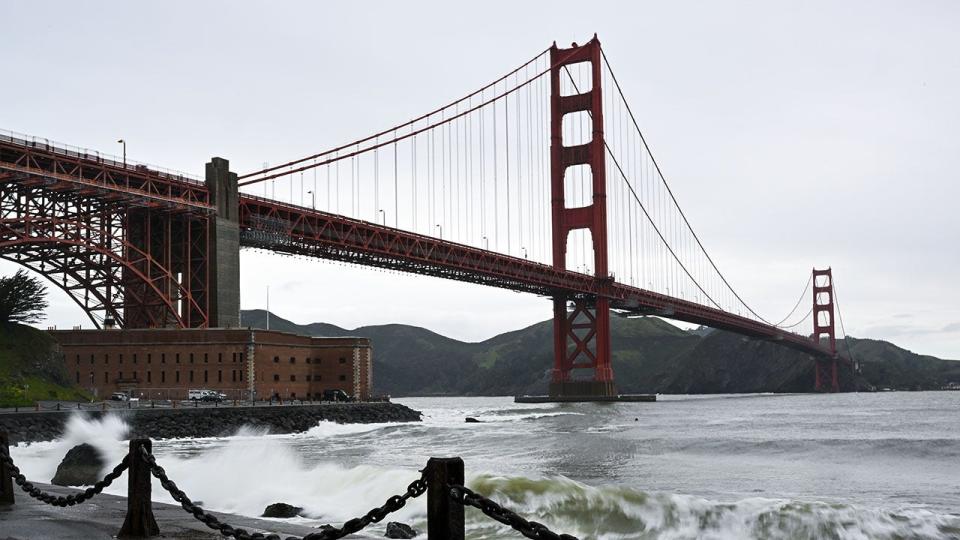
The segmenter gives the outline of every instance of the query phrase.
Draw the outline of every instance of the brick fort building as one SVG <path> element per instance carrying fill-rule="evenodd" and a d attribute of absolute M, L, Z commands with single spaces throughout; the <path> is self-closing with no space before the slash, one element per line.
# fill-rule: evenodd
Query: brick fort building
<path fill-rule="evenodd" d="M 103 400 L 116 391 L 144 399 L 186 399 L 190 389 L 207 389 L 222 392 L 230 399 L 268 399 L 272 397 L 287 399 L 319 399 L 325 390 L 339 389 L 361 400 L 370 399 L 372 384 L 372 348 L 368 338 L 353 337 L 317 338 L 270 330 L 230 328 L 198 329 L 155 328 L 120 330 L 51 330 L 50 334 L 60 345 L 68 371 L 79 385 Z"/>

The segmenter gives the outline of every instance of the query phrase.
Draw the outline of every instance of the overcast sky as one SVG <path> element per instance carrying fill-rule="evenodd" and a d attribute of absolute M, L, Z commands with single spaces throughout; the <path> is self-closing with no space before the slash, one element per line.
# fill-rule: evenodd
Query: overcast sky
<path fill-rule="evenodd" d="M 762 313 L 778 319 L 792 307 L 812 266 L 833 268 L 848 333 L 855 336 L 887 339 L 920 353 L 960 359 L 960 216 L 960 2 L 877 2 L 475 2 L 471 4 L 395 2 L 45 2 L 32 0 L 0 2 L 0 50 L 5 68 L 0 91 L 0 127 L 119 154 L 118 138 L 127 139 L 129 158 L 200 174 L 211 155 L 226 157 L 239 172 L 313 153 L 393 125 L 460 96 L 512 69 L 556 40 L 562 46 L 598 34 L 662 169 L 709 251 L 744 298 Z M 245 251 L 241 256 L 243 308 L 264 308 L 268 284 L 272 311 L 300 323 L 323 321 L 347 327 L 395 322 L 420 325 L 455 338 L 476 341 L 550 317 L 550 304 L 544 299 L 478 286 Z M 48 325 L 90 325 L 84 314 L 60 291 L 52 287 Z M 3 261 L 0 274 L 13 273 L 17 266 Z"/>

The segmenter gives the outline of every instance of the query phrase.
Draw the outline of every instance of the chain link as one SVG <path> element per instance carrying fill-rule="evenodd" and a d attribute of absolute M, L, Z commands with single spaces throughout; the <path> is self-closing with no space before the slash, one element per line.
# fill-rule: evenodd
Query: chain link
<path fill-rule="evenodd" d="M 451 498 L 462 505 L 475 507 L 491 518 L 514 529 L 526 537 L 537 540 L 578 540 L 576 536 L 564 534 L 558 534 L 551 531 L 544 525 L 537 522 L 529 521 L 509 510 L 504 508 L 492 500 L 482 496 L 463 486 L 449 485 Z"/>
<path fill-rule="evenodd" d="M 19 486 L 30 496 L 46 504 L 62 507 L 72 506 L 85 502 L 100 493 L 124 472 L 129 467 L 128 455 L 109 473 L 102 479 L 80 493 L 63 496 L 59 496 L 44 492 L 28 481 L 15 464 L 7 449 L 0 445 L 0 459 L 7 467 L 15 483 Z"/>
<path fill-rule="evenodd" d="M 233 527 L 223 522 L 194 503 L 190 499 L 173 481 L 168 478 L 164 469 L 156 463 L 156 458 L 141 446 L 141 456 L 149 466 L 152 474 L 180 505 L 188 513 L 211 528 L 218 531 L 225 536 L 241 540 L 281 540 L 281 536 L 276 534 L 251 533 L 245 529 Z M 301 538 L 291 536 L 282 540 L 335 540 L 362 530 L 372 523 L 380 522 L 388 515 L 404 507 L 409 499 L 418 497 L 427 491 L 427 484 L 423 475 L 409 485 L 404 494 L 391 496 L 383 506 L 372 509 L 364 516 L 348 520 L 340 529 L 327 525 L 323 526 L 321 531 L 309 534 Z"/>
<path fill-rule="evenodd" d="M 149 465 L 151 473 L 181 506 L 187 513 L 225 536 L 241 540 L 336 540 L 360 531 L 371 524 L 380 522 L 388 515 L 404 507 L 409 499 L 421 496 L 428 488 L 424 475 L 410 483 L 404 494 L 391 496 L 382 506 L 373 508 L 363 516 L 346 521 L 340 529 L 326 524 L 319 532 L 308 534 L 302 538 L 291 536 L 284 538 L 276 534 L 252 533 L 244 529 L 230 526 L 194 503 L 167 475 L 163 467 L 158 465 L 154 456 L 141 446 L 141 457 Z M 528 520 L 463 486 L 454 485 L 449 486 L 451 498 L 462 505 L 475 507 L 491 518 L 512 528 L 528 538 L 536 540 L 578 540 L 575 536 L 553 533 L 545 525 Z M 129 456 L 125 457 L 116 467 L 101 480 L 81 493 L 64 496 L 58 496 L 43 492 L 27 480 L 14 463 L 6 448 L 0 447 L 0 459 L 8 468 L 13 479 L 28 495 L 47 504 L 64 507 L 80 504 L 100 493 L 124 472 L 129 466 Z"/>

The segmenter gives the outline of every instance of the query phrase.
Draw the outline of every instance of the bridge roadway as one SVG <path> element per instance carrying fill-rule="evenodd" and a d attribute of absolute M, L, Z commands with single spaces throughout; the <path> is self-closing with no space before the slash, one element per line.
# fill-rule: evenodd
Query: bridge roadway
<path fill-rule="evenodd" d="M 241 193 L 239 198 L 240 246 L 283 253 L 323 258 L 503 288 L 548 297 L 561 294 L 571 297 L 609 297 L 612 308 L 625 314 L 652 315 L 712 327 L 778 343 L 817 357 L 832 357 L 828 348 L 804 336 L 715 308 L 619 283 L 612 277 L 604 279 L 490 251 L 330 213 Z M 55 192 L 68 192 L 115 201 L 130 208 L 160 209 L 167 212 L 211 216 L 217 214 L 204 183 L 195 177 L 102 155 L 98 153 L 21 135 L 0 133 L 0 184 L 11 182 Z"/>

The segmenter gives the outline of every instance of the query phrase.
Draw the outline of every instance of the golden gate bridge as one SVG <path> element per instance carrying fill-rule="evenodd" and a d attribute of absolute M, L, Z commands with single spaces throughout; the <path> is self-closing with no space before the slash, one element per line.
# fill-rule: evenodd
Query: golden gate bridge
<path fill-rule="evenodd" d="M 831 269 L 812 271 L 797 303 L 783 319 L 765 319 L 741 297 L 704 247 L 658 165 L 596 35 L 588 43 L 561 49 L 554 45 L 488 85 L 424 115 L 338 147 L 241 175 L 230 171 L 228 160 L 213 157 L 203 179 L 25 135 L 0 133 L 0 256 L 39 272 L 69 294 L 98 327 L 218 327 L 239 325 L 239 248 L 246 247 L 475 283 L 543 296 L 554 301 L 554 363 L 550 393 L 555 396 L 616 396 L 610 346 L 610 315 L 655 316 L 704 325 L 778 343 L 806 353 L 815 360 L 815 388 L 820 391 L 839 391 L 838 366 L 850 360 L 837 352 L 837 323 L 843 328 Z M 812 320 L 809 334 L 801 329 Z"/>

